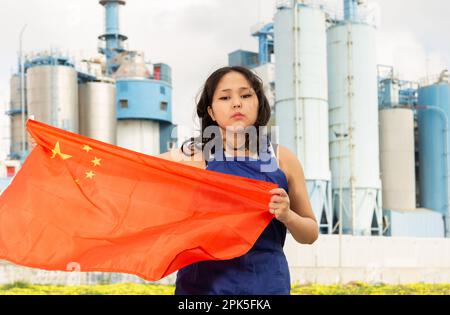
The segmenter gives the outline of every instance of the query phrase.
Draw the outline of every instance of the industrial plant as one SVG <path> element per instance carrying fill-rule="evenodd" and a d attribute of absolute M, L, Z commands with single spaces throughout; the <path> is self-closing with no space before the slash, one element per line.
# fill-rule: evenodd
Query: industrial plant
<path fill-rule="evenodd" d="M 236 50 L 228 54 L 229 65 L 249 67 L 262 78 L 272 111 L 271 125 L 278 126 L 277 142 L 295 152 L 303 167 L 308 193 L 321 233 L 317 245 L 301 246 L 288 235 L 285 250 L 292 274 L 292 282 L 317 282 L 328 283 L 359 280 L 396 283 L 419 282 L 450 282 L 450 142 L 449 138 L 450 92 L 450 74 L 447 69 L 416 82 L 398 78 L 394 66 L 377 64 L 377 28 L 370 13 L 363 9 L 363 0 L 343 0 L 343 13 L 328 8 L 327 1 L 277 1 L 272 22 L 255 25 L 248 34 L 258 39 L 258 51 Z M 19 59 L 18 72 L 11 77 L 10 109 L 6 112 L 11 121 L 11 146 L 8 159 L 0 163 L 0 190 L 5 189 L 29 153 L 30 145 L 24 127 L 26 116 L 57 127 L 146 154 L 157 155 L 179 145 L 177 137 L 173 136 L 171 67 L 165 63 L 148 64 L 143 52 L 124 49 L 126 36 L 120 33 L 118 11 L 127 3 L 123 0 L 101 0 L 99 4 L 105 7 L 106 25 L 105 33 L 99 36 L 102 45 L 98 49 L 104 58 L 85 59 L 83 69 L 76 68 L 72 60 L 55 53 L 39 54 Z M 173 277 L 165 280 L 173 284 Z"/>
<path fill-rule="evenodd" d="M 76 133 L 133 150 L 153 155 L 165 152 L 176 143 L 176 139 L 171 138 L 172 125 L 172 87 L 170 66 L 164 63 L 148 64 L 143 52 L 124 49 L 127 37 L 119 32 L 119 11 L 126 1 L 106 0 L 98 2 L 105 8 L 105 33 L 99 36 L 99 51 L 103 58 L 92 58 L 83 60 L 80 69 L 75 68 L 74 61 L 56 52 L 42 52 L 19 59 L 18 73 L 12 76 L 10 88 L 11 94 L 10 109 L 5 113 L 11 117 L 11 146 L 9 158 L 13 160 L 24 160 L 29 152 L 30 146 L 23 127 L 24 116 Z"/>

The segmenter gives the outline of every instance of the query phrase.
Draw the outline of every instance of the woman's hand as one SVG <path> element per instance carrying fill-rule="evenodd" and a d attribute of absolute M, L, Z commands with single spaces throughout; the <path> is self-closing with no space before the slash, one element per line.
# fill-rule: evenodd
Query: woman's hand
<path fill-rule="evenodd" d="M 274 214 L 277 219 L 281 222 L 285 224 L 288 222 L 292 214 L 292 210 L 290 208 L 290 200 L 288 195 L 286 191 L 282 188 L 276 188 L 269 191 L 272 195 L 269 205 L 269 209 L 270 213 Z"/>

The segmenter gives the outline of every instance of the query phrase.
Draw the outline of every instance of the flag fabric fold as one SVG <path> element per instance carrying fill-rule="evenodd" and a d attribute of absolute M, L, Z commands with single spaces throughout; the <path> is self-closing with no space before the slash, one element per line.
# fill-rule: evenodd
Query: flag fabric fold
<path fill-rule="evenodd" d="M 276 188 L 277 184 L 197 168 L 183 164 L 139 153 L 63 130 L 34 120 L 29 119 L 26 127 L 37 144 L 25 161 L 11 183 L 0 197 L 0 258 L 19 265 L 47 270 L 120 272 L 134 274 L 146 280 L 155 281 L 165 277 L 185 266 L 199 261 L 232 259 L 248 252 L 274 216 L 268 210 L 271 189 Z"/>

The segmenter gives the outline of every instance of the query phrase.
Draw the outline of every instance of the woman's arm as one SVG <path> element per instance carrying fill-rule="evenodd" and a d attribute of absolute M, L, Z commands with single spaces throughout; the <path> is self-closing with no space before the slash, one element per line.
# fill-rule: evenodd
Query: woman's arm
<path fill-rule="evenodd" d="M 178 155 L 180 153 L 177 151 L 181 150 L 178 148 L 174 148 L 176 149 L 172 149 L 167 152 L 157 155 L 155 155 L 156 157 L 168 160 L 174 161 Z"/>
<path fill-rule="evenodd" d="M 184 164 L 200 168 L 205 168 L 205 162 L 203 157 L 201 153 L 201 151 L 196 152 L 193 156 L 191 156 L 184 154 L 181 150 L 181 148 L 174 148 L 165 153 L 157 155 L 156 156 L 156 157 L 181 163 Z"/>
<path fill-rule="evenodd" d="M 317 239 L 319 234 L 317 221 L 310 203 L 306 187 L 306 183 L 303 170 L 299 160 L 290 150 L 283 146 L 279 145 L 280 166 L 285 173 L 288 181 L 288 193 L 290 204 L 290 211 L 284 223 L 296 241 L 303 244 L 313 244 Z"/>

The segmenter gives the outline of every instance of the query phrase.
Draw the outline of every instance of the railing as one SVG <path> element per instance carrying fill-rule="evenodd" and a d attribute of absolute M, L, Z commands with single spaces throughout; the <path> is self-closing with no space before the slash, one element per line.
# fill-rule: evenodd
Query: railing
<path fill-rule="evenodd" d="M 304 5 L 324 11 L 327 16 L 329 21 L 336 23 L 345 20 L 344 16 L 344 12 L 343 8 L 329 5 L 326 0 L 303 0 L 305 1 L 297 0 L 277 0 L 276 5 L 276 9 L 285 8 L 293 8 L 295 1 L 300 5 Z M 363 5 L 359 6 L 356 14 L 352 21 L 367 24 L 378 28 L 378 14 L 377 7 L 372 7 Z"/>
<path fill-rule="evenodd" d="M 446 70 L 445 70 L 438 74 L 429 75 L 418 80 L 421 87 L 426 86 L 427 86 L 442 82 L 447 83 L 449 83 L 448 71 Z"/>

